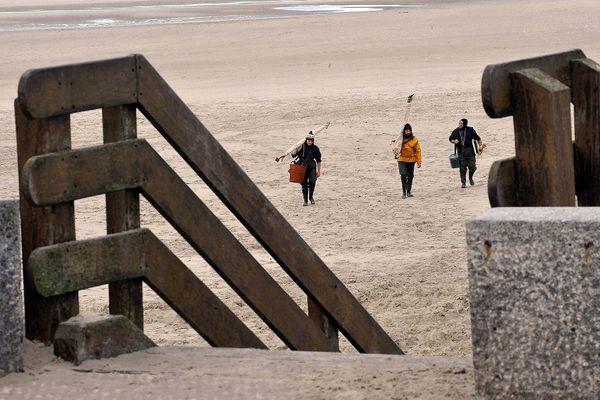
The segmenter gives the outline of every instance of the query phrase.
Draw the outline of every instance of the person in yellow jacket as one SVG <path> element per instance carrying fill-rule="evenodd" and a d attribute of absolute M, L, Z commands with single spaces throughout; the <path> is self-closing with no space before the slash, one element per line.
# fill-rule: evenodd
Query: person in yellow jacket
<path fill-rule="evenodd" d="M 403 192 L 402 199 L 414 196 L 411 194 L 415 163 L 420 169 L 422 161 L 422 154 L 418 138 L 413 135 L 411 124 L 406 123 L 403 130 L 402 143 L 400 147 L 395 149 L 396 158 L 402 183 L 402 188 Z"/>

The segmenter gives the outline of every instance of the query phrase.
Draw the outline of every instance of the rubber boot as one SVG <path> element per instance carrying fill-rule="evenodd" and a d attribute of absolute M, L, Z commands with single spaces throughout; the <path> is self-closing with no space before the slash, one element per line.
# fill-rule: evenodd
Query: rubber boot
<path fill-rule="evenodd" d="M 460 177 L 462 186 L 460 187 L 465 188 L 466 186 L 466 174 L 467 176 L 466 170 L 464 174 L 463 174 L 461 170 Z"/>

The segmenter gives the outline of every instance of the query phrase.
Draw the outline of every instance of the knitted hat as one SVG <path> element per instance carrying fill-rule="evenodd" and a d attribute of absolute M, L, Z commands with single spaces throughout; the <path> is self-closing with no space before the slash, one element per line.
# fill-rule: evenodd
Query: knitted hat
<path fill-rule="evenodd" d="M 408 123 L 406 123 L 403 129 L 404 132 L 406 130 L 409 129 L 412 131 L 412 126 Z"/>
<path fill-rule="evenodd" d="M 310 132 L 306 135 L 306 139 L 309 139 L 314 141 L 315 137 L 315 136 L 312 131 L 308 131 Z"/>

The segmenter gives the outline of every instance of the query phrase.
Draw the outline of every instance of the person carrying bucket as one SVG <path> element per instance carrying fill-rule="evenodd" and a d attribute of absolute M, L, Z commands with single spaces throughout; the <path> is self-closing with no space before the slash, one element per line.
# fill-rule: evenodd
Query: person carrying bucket
<path fill-rule="evenodd" d="M 461 187 L 465 189 L 466 185 L 467 169 L 469 174 L 469 182 L 472 187 L 475 183 L 473 177 L 476 170 L 476 154 L 480 153 L 486 145 L 481 143 L 481 139 L 473 127 L 467 125 L 469 121 L 465 118 L 460 120 L 457 128 L 453 130 L 449 138 L 449 141 L 454 144 L 459 156 Z"/>
<path fill-rule="evenodd" d="M 306 171 L 301 184 L 304 203 L 302 204 L 307 207 L 309 200 L 311 204 L 315 204 L 314 194 L 317 178 L 320 177 L 321 171 L 321 152 L 317 145 L 314 144 L 315 136 L 311 130 L 305 137 L 304 143 L 296 152 L 292 153 L 292 157 L 297 157 L 298 159 L 296 163 L 306 165 Z"/>
<path fill-rule="evenodd" d="M 422 157 L 421 149 L 418 138 L 413 135 L 411 124 L 406 123 L 403 129 L 401 145 L 394 148 L 394 152 L 398 163 L 399 172 L 401 177 L 402 188 L 403 192 L 402 199 L 406 199 L 408 197 L 413 197 L 412 190 L 412 185 L 414 174 L 415 163 L 419 169 L 421 167 Z"/>

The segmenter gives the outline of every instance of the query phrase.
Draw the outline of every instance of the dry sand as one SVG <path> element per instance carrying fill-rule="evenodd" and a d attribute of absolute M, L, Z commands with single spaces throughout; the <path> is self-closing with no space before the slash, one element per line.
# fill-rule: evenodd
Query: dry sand
<path fill-rule="evenodd" d="M 489 206 L 486 189 L 487 174 L 493 161 L 515 153 L 511 119 L 492 120 L 485 115 L 480 98 L 481 73 L 486 65 L 580 47 L 591 59 L 600 60 L 600 7 L 596 0 L 520 2 L 508 1 L 429 1 L 427 7 L 364 13 L 306 15 L 276 19 L 95 29 L 0 32 L 0 199 L 17 197 L 17 178 L 12 100 L 21 74 L 27 69 L 139 53 L 144 54 L 266 195 L 406 353 L 415 356 L 453 356 L 454 365 L 464 365 L 471 353 L 464 222 Z M 144 201 L 141 224 L 150 228 L 274 350 L 286 347 L 155 211 Z M 161 137 L 141 116 L 138 135 L 147 139 L 297 301 L 305 306 L 304 295 Z M 305 133 L 327 121 L 333 125 L 316 140 L 323 154 L 323 174 L 317 183 L 316 206 L 302 207 L 299 186 L 287 182 L 287 167 L 272 160 Z M 422 145 L 424 161 L 414 180 L 414 198 L 402 201 L 398 171 L 388 149 L 403 124 L 406 95 L 417 92 L 409 120 Z M 478 162 L 475 186 L 461 189 L 457 170 L 450 169 L 448 135 L 460 118 L 467 117 L 489 146 Z M 206 346 L 205 342 L 149 290 L 145 291 L 145 332 L 161 346 Z M 102 196 L 76 202 L 78 239 L 102 235 L 105 225 Z M 74 148 L 102 142 L 99 112 L 87 112 L 72 116 Z M 427 372 L 386 386 L 387 398 L 416 398 L 424 378 L 440 376 L 434 367 Z M 81 292 L 82 313 L 107 313 L 106 287 Z M 185 351 L 158 350 L 166 360 L 148 365 L 158 376 L 189 357 Z M 0 379 L 0 397 L 23 390 L 31 376 L 24 374 Z M 37 364 L 36 380 L 52 380 L 56 370 L 71 373 L 70 365 L 54 361 L 46 372 Z M 338 377 L 334 368 L 302 379 L 309 386 L 335 382 Z M 374 389 L 360 384 L 353 390 L 324 397 L 371 398 Z M 266 360 L 259 356 L 249 372 L 239 373 L 252 382 Z M 148 364 L 146 355 L 120 357 L 124 365 Z M 459 387 L 472 378 L 468 365 L 466 374 L 442 385 Z M 69 1 L 60 1 L 50 19 L 69 13 Z M 285 371 L 289 353 L 268 355 Z M 110 368 L 106 362 L 83 364 L 82 369 Z M 340 356 L 339 366 L 359 360 L 348 354 Z M 468 392 L 449 390 L 449 398 L 466 398 Z M 314 392 L 293 392 L 293 397 L 315 397 Z M 9 9 L 13 2 L 0 0 L 0 11 Z M 343 352 L 355 351 L 342 339 Z M 256 4 L 252 12 L 260 14 L 264 4 Z M 339 381 L 343 387 L 348 376 L 340 372 Z M 272 393 L 265 390 L 264 397 L 281 397 Z M 125 1 L 102 2 L 123 5 Z M 205 358 L 214 356 L 202 349 Z M 227 357 L 222 351 L 213 357 Z M 292 372 L 287 379 L 292 388 Z"/>

